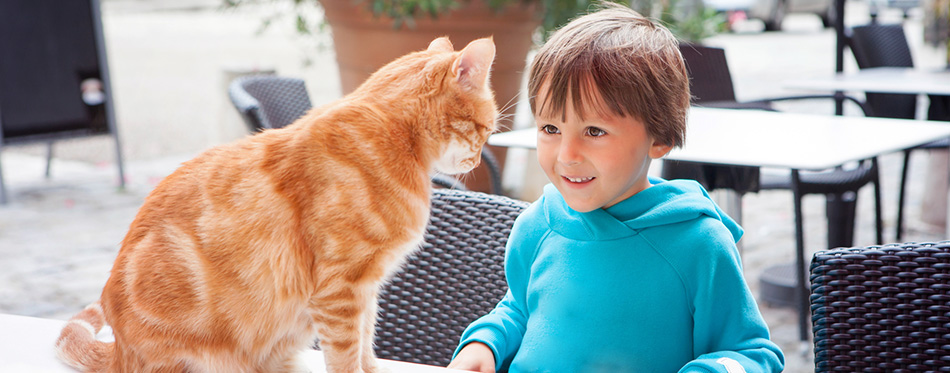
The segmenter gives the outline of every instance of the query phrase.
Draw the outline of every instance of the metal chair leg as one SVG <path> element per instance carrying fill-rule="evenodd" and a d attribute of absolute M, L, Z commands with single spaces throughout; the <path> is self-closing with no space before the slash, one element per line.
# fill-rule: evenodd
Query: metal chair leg
<path fill-rule="evenodd" d="M 6 205 L 8 202 L 6 190 L 5 185 L 3 178 L 2 162 L 0 162 L 0 205 Z M 1 149 L 3 147 L 1 146 L 0 146 Z"/>
<path fill-rule="evenodd" d="M 903 151 L 904 155 L 903 164 L 900 179 L 898 202 L 898 208 L 896 220 L 896 231 L 895 242 L 902 242 L 903 228 L 904 203 L 905 199 L 905 189 L 911 150 L 907 149 Z"/>
<path fill-rule="evenodd" d="M 122 154 L 122 148 L 120 143 L 119 136 L 116 130 L 114 124 L 111 131 L 115 142 L 116 160 L 118 170 L 119 182 L 119 189 L 124 191 L 126 182 L 124 170 L 124 166 Z"/>
<path fill-rule="evenodd" d="M 796 300 L 798 304 L 800 335 L 800 341 L 808 341 L 808 319 L 810 314 L 808 302 L 808 290 L 806 284 L 805 263 L 804 236 L 802 198 L 802 194 L 800 190 L 800 175 L 798 170 L 794 169 L 791 172 L 791 179 L 795 213 L 796 255 L 796 266 L 795 270 L 796 276 Z"/>
<path fill-rule="evenodd" d="M 51 176 L 51 163 L 53 156 L 53 141 L 48 141 L 47 144 L 46 167 L 45 176 L 48 180 Z"/>
<path fill-rule="evenodd" d="M 877 244 L 884 244 L 883 237 L 882 203 L 881 197 L 880 178 L 880 171 L 878 161 L 876 157 L 872 159 L 872 171 L 871 169 L 875 198 L 875 224 Z M 898 232 L 900 232 L 900 220 L 898 220 Z M 905 169 L 906 171 L 906 164 Z"/>

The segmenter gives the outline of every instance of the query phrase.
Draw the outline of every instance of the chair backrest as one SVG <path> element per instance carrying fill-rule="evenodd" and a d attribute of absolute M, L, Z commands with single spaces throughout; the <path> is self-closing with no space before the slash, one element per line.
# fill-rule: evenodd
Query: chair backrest
<path fill-rule="evenodd" d="M 816 372 L 881 372 L 950 371 L 950 240 L 938 243 L 909 243 L 830 250 L 816 253 L 810 267 L 811 291 L 810 299 L 814 339 Z"/>
<path fill-rule="evenodd" d="M 254 75 L 236 78 L 229 86 L 229 97 L 241 116 L 252 131 L 286 126 L 302 116 L 311 109 L 312 105 L 304 81 L 300 79 L 267 75 Z"/>
<path fill-rule="evenodd" d="M 116 133 L 112 105 L 113 99 L 102 32 L 99 0 L 78 0 L 63 2 L 52 0 L 0 0 L 0 52 L 4 57 L 0 59 L 0 141 L 5 144 L 23 142 L 42 141 Z"/>
<path fill-rule="evenodd" d="M 728 101 L 736 101 L 734 87 L 726 58 L 724 49 L 687 43 L 680 43 L 680 51 L 683 56 L 690 81 L 690 90 L 693 97 L 693 103 Z"/>
<path fill-rule="evenodd" d="M 848 43 L 860 69 L 879 67 L 913 67 L 912 55 L 902 25 L 898 24 L 886 25 L 876 24 L 853 27 Z M 872 116 L 895 118 L 911 119 L 915 118 L 917 100 L 915 95 L 867 93 L 866 100 Z"/>
<path fill-rule="evenodd" d="M 382 358 L 441 366 L 448 364 L 464 330 L 471 322 L 492 310 L 507 291 L 504 269 L 505 246 L 514 220 L 528 204 L 505 197 L 476 192 L 444 189 L 434 189 L 430 220 L 422 247 L 384 288 L 380 296 L 379 313 L 375 342 L 377 355 Z"/>
<path fill-rule="evenodd" d="M 757 103 L 749 105 L 737 102 L 732 81 L 724 49 L 687 43 L 680 43 L 679 47 L 685 63 L 690 82 L 691 103 L 700 106 L 731 108 L 768 109 L 770 105 Z M 677 179 L 682 178 L 696 180 L 709 190 L 724 188 L 731 189 L 741 194 L 759 189 L 759 167 L 724 166 L 687 162 L 664 160 L 660 176 L 666 179 Z"/>

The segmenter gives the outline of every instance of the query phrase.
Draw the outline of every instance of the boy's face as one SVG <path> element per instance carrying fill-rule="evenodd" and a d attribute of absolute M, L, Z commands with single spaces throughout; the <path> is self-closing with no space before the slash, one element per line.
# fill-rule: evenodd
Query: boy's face
<path fill-rule="evenodd" d="M 589 110 L 585 116 L 587 120 L 582 122 L 575 114 L 568 98 L 565 120 L 557 115 L 547 116 L 535 115 L 538 132 L 537 152 L 540 165 L 554 186 L 560 191 L 568 205 L 576 211 L 583 212 L 609 207 L 650 186 L 647 176 L 651 159 L 661 157 L 671 150 L 671 146 L 657 143 L 649 136 L 643 123 L 637 119 L 612 116 L 600 117 L 592 113 L 607 111 Z M 544 92 L 539 92 L 539 103 Z"/>

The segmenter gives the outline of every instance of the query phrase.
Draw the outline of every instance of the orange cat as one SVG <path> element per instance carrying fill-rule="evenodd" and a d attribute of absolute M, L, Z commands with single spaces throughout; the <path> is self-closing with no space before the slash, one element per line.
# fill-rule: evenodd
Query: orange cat
<path fill-rule="evenodd" d="M 479 163 L 481 147 L 495 128 L 497 109 L 487 80 L 496 49 L 491 39 L 476 40 L 457 52 L 447 38 L 438 38 L 426 50 L 405 55 L 376 72 L 359 89 L 339 101 L 314 110 L 287 128 L 266 131 L 230 145 L 214 148 L 183 165 L 158 185 L 139 211 L 126 236 L 100 300 L 75 316 L 66 326 L 56 344 L 58 356 L 74 368 L 95 372 L 254 372 L 307 371 L 296 357 L 319 337 L 329 372 L 379 372 L 372 347 L 378 288 L 420 243 L 427 223 L 432 171 L 454 174 L 469 171 Z M 114 329 L 115 343 L 97 341 L 94 334 L 106 323 Z"/>

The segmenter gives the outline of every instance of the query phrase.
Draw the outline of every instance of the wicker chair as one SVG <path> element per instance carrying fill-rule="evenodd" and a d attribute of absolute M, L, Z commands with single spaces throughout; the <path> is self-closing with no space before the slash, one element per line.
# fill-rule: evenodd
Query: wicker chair
<path fill-rule="evenodd" d="M 514 220 L 528 204 L 501 196 L 475 192 L 444 189 L 435 189 L 433 194 L 431 215 L 423 246 L 384 288 L 380 297 L 379 316 L 376 334 L 376 354 L 381 358 L 442 366 L 448 364 L 464 329 L 477 318 L 490 312 L 507 291 L 504 269 L 504 255 L 506 242 Z"/>
<path fill-rule="evenodd" d="M 308 112 L 312 106 L 304 81 L 300 79 L 267 75 L 252 75 L 235 79 L 229 86 L 229 97 L 250 130 L 256 132 L 265 129 L 278 128 L 288 125 Z"/>
<path fill-rule="evenodd" d="M 288 125 L 308 112 L 312 106 L 304 81 L 300 79 L 274 76 L 270 75 L 252 75 L 234 79 L 229 86 L 229 98 L 252 133 L 265 129 L 278 128 Z M 494 156 L 487 147 L 482 149 L 481 161 L 487 166 L 491 180 L 490 191 L 494 194 L 500 194 L 502 190 L 500 165 Z M 465 186 L 455 178 L 445 175 L 438 174 L 433 176 L 433 183 L 444 188 L 466 190 Z"/>
<path fill-rule="evenodd" d="M 898 24 L 888 25 L 871 24 L 852 28 L 848 43 L 860 69 L 879 67 L 914 67 L 913 58 L 902 25 Z M 866 93 L 866 101 L 871 116 L 893 118 L 912 119 L 916 118 L 917 95 L 899 94 Z M 946 138 L 914 148 L 904 150 L 898 197 L 898 210 L 896 220 L 896 241 L 901 241 L 903 232 L 905 190 L 911 151 L 915 149 L 947 149 L 950 144 Z M 950 121 L 950 96 L 929 95 L 930 103 L 927 119 Z"/>
<path fill-rule="evenodd" d="M 843 248 L 815 253 L 810 267 L 811 289 L 810 300 L 814 339 L 816 372 L 950 372 L 950 240 L 938 243 L 906 243 L 854 248 Z"/>

